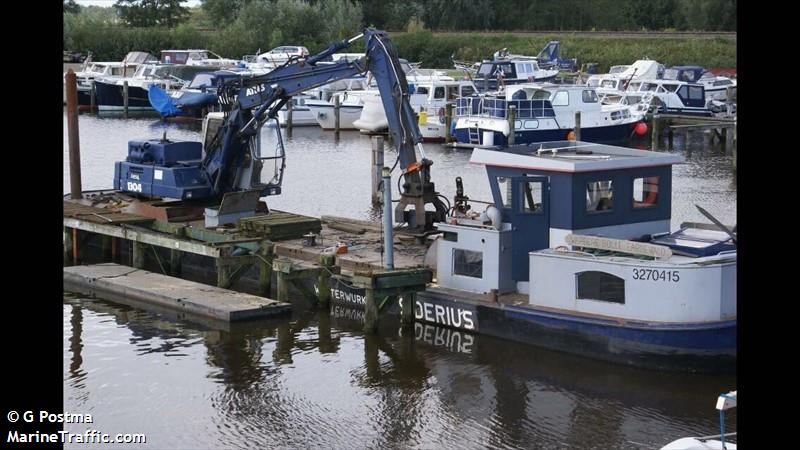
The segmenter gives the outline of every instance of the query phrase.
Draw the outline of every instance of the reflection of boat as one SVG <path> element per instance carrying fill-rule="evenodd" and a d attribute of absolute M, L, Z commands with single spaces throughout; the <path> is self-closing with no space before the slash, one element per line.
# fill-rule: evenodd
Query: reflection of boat
<path fill-rule="evenodd" d="M 725 433 L 725 417 L 724 412 L 729 409 L 736 407 L 737 390 L 725 394 L 720 395 L 717 401 L 716 409 L 720 411 L 720 434 L 716 435 L 701 437 L 690 437 L 682 438 L 672 442 L 661 448 L 661 450 L 736 450 L 737 446 L 736 443 L 725 442 L 727 439 L 736 435 L 736 433 Z"/>

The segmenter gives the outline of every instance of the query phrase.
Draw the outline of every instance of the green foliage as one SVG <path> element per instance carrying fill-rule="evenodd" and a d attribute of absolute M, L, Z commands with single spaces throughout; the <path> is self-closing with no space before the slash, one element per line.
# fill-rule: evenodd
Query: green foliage
<path fill-rule="evenodd" d="M 187 8 L 180 5 L 187 0 L 117 0 L 114 7 L 122 20 L 128 25 L 136 27 L 167 26 L 169 27 L 177 25 L 187 17 L 188 13 Z"/>
<path fill-rule="evenodd" d="M 81 7 L 74 1 L 76 0 L 63 0 L 63 11 L 66 13 L 76 13 L 80 12 Z"/>

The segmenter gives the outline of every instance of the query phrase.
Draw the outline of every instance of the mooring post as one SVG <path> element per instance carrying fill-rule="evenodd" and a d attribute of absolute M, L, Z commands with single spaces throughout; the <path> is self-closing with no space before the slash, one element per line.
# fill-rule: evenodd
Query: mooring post
<path fill-rule="evenodd" d="M 64 260 L 64 266 L 68 266 L 72 258 L 73 248 L 74 243 L 72 229 L 65 227 L 63 228 L 64 250 L 63 258 Z"/>
<path fill-rule="evenodd" d="M 385 166 L 382 170 L 384 200 L 383 205 L 383 224 L 384 246 L 386 257 L 385 267 L 388 269 L 394 269 L 393 252 L 393 229 L 392 212 L 391 189 L 391 169 Z M 419 227 L 423 224 L 417 224 Z"/>
<path fill-rule="evenodd" d="M 445 142 L 451 142 L 452 140 L 451 131 L 453 115 L 453 103 L 447 103 L 445 107 L 445 128 L 446 126 L 445 133 Z"/>
<path fill-rule="evenodd" d="M 575 138 L 576 142 L 581 140 L 581 112 L 576 110 L 575 115 L 575 129 L 574 127 Z"/>
<path fill-rule="evenodd" d="M 277 301 L 288 302 L 289 300 L 289 284 L 290 282 L 287 278 L 287 274 L 279 271 L 277 274 Z"/>
<path fill-rule="evenodd" d="M 90 112 L 94 112 L 96 109 L 96 87 L 94 79 L 91 83 L 90 92 Z"/>
<path fill-rule="evenodd" d="M 68 137 L 70 170 L 71 199 L 82 199 L 81 175 L 78 118 L 78 104 L 76 75 L 72 69 L 68 69 L 66 76 L 67 114 Z"/>
<path fill-rule="evenodd" d="M 183 252 L 177 249 L 170 249 L 170 275 L 176 277 L 180 277 L 182 270 L 182 260 Z M 179 238 L 184 236 L 185 232 L 185 228 L 180 228 L 175 231 L 175 236 Z"/>
<path fill-rule="evenodd" d="M 656 151 L 658 147 L 659 133 L 660 118 L 656 115 L 654 115 L 652 121 L 651 147 L 651 150 Z M 670 137 L 672 132 L 670 128 Z"/>
<path fill-rule="evenodd" d="M 219 256 L 215 259 L 217 271 L 217 287 L 227 289 L 230 285 L 230 264 L 227 256 L 229 256 L 229 249 L 225 248 L 221 248 Z"/>
<path fill-rule="evenodd" d="M 362 330 L 366 333 L 373 333 L 377 331 L 379 313 L 374 293 L 374 289 L 368 288 L 366 289 L 365 304 L 364 329 Z"/>
<path fill-rule="evenodd" d="M 290 99 L 287 103 L 286 127 L 289 134 L 291 134 L 293 126 L 293 99 Z"/>
<path fill-rule="evenodd" d="M 379 206 L 382 200 L 382 196 L 380 188 L 380 184 L 382 180 L 382 169 L 384 165 L 384 140 L 382 136 L 372 136 L 372 202 L 373 206 Z"/>
<path fill-rule="evenodd" d="M 72 228 L 72 255 L 73 265 L 78 265 L 80 262 L 80 231 L 76 228 Z"/>
<path fill-rule="evenodd" d="M 733 95 L 733 90 L 730 86 L 726 88 L 726 115 L 731 117 L 732 113 Z"/>
<path fill-rule="evenodd" d="M 132 241 L 132 249 L 133 267 L 139 269 L 143 269 L 145 265 L 145 245 L 136 241 Z"/>
<path fill-rule="evenodd" d="M 318 301 L 320 305 L 328 307 L 331 296 L 330 284 L 331 270 L 335 263 L 335 255 L 331 254 L 323 254 L 319 256 L 318 261 L 322 268 L 319 273 L 318 278 Z"/>
<path fill-rule="evenodd" d="M 508 108 L 507 118 L 508 116 L 509 127 L 508 146 L 513 146 L 515 143 L 515 124 L 516 106 L 511 104 Z"/>
<path fill-rule="evenodd" d="M 129 110 L 129 96 L 128 81 L 126 80 L 124 81 L 123 82 L 123 107 L 124 115 L 127 117 Z"/>
<path fill-rule="evenodd" d="M 413 311 L 415 300 L 416 293 L 407 293 L 401 295 L 401 325 L 405 326 L 409 326 L 413 325 L 414 317 Z"/>
<path fill-rule="evenodd" d="M 261 296 L 269 297 L 271 293 L 272 263 L 274 259 L 274 246 L 270 243 L 261 244 L 259 271 L 259 292 Z"/>
<path fill-rule="evenodd" d="M 338 137 L 340 130 L 340 96 L 336 95 L 334 98 L 334 107 L 335 125 L 334 130 L 337 137 Z"/>

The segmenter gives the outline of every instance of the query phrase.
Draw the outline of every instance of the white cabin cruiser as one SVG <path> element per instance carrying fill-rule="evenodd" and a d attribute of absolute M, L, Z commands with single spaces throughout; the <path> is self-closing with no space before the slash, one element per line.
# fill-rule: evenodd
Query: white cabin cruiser
<path fill-rule="evenodd" d="M 657 97 L 659 101 L 658 112 L 687 115 L 710 116 L 714 113 L 710 107 L 710 100 L 707 99 L 704 86 L 698 83 L 689 83 L 680 81 L 663 79 L 645 79 L 632 81 L 627 86 L 626 92 L 646 96 Z"/>
<path fill-rule="evenodd" d="M 723 76 L 715 76 L 710 72 L 699 66 L 684 65 L 686 66 L 675 66 L 666 70 L 663 77 L 665 79 L 683 81 L 690 83 L 699 83 L 704 86 L 707 98 L 711 100 L 722 101 L 727 101 L 727 89 L 732 89 L 734 96 L 736 92 L 737 80 Z"/>
<path fill-rule="evenodd" d="M 455 134 L 458 143 L 490 147 L 507 145 L 511 129 L 507 114 L 510 106 L 515 106 L 514 136 L 515 144 L 525 144 L 568 139 L 575 127 L 575 113 L 581 111 L 581 139 L 593 141 L 617 141 L 627 139 L 635 132 L 639 133 L 643 130 L 636 125 L 642 121 L 642 114 L 632 114 L 629 105 L 602 105 L 594 88 L 576 85 L 536 84 L 527 83 L 509 86 L 502 92 L 457 99 Z"/>

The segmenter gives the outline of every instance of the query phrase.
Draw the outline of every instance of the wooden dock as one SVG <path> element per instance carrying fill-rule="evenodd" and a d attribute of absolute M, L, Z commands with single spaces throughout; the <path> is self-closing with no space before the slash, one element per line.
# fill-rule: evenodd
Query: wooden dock
<path fill-rule="evenodd" d="M 668 150 L 674 149 L 673 140 L 676 133 L 684 136 L 684 142 L 688 145 L 690 132 L 707 132 L 712 144 L 715 139 L 725 148 L 732 149 L 736 147 L 736 117 L 704 117 L 668 114 L 655 114 L 651 119 L 652 135 L 651 150 L 658 150 L 662 133 L 666 132 L 668 139 Z"/>
<path fill-rule="evenodd" d="M 290 312 L 290 304 L 262 297 L 232 291 L 113 263 L 92 265 L 64 267 L 64 288 L 79 293 L 125 302 L 129 299 L 172 309 L 181 312 L 230 322 L 235 321 L 273 316 Z"/>
<path fill-rule="evenodd" d="M 82 264 L 84 252 L 92 245 L 101 248 L 101 262 L 121 262 L 135 269 L 149 269 L 164 276 L 182 277 L 183 263 L 188 254 L 202 256 L 191 261 L 216 270 L 216 287 L 224 289 L 234 289 L 240 280 L 246 279 L 251 285 L 257 283 L 259 296 L 270 297 L 274 286 L 278 302 L 289 302 L 291 288 L 308 302 L 327 307 L 331 297 L 331 279 L 343 280 L 365 289 L 374 307 L 369 307 L 371 319 L 364 326 L 369 331 L 377 329 L 377 313 L 389 298 L 401 297 L 406 303 L 432 279 L 432 271 L 424 267 L 427 246 L 417 237 L 397 232 L 394 239 L 395 270 L 384 270 L 383 242 L 380 224 L 330 216 L 320 219 L 275 210 L 239 220 L 236 225 L 206 229 L 203 219 L 172 222 L 124 212 L 120 200 L 88 200 L 85 195 L 83 200 L 64 200 L 64 264 Z M 123 252 L 130 258 L 122 262 Z M 411 312 L 410 304 L 404 311 Z"/>

